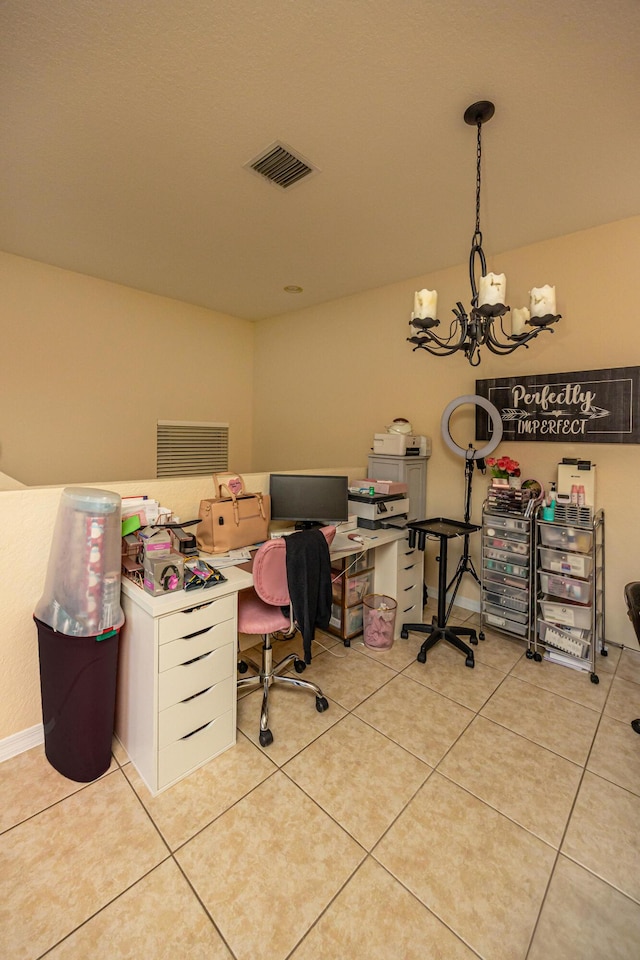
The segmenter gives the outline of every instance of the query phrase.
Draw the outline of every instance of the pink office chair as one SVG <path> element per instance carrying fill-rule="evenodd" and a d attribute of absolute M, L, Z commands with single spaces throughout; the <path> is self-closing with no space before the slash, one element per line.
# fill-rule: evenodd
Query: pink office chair
<path fill-rule="evenodd" d="M 306 669 L 306 662 L 293 652 L 273 666 L 272 634 L 283 633 L 286 638 L 294 636 L 297 629 L 292 614 L 285 614 L 281 608 L 291 606 L 287 580 L 285 539 L 283 537 L 265 542 L 255 554 L 252 570 L 254 584 L 252 588 L 240 592 L 238 596 L 238 631 L 247 634 L 259 634 L 263 635 L 262 662 L 260 666 L 248 658 L 239 659 L 238 670 L 242 674 L 250 667 L 256 672 L 255 676 L 239 677 L 237 681 L 238 688 L 263 686 L 263 694 L 259 739 L 260 745 L 264 747 L 273 742 L 273 736 L 268 726 L 268 697 L 270 688 L 275 682 L 311 690 L 315 693 L 317 712 L 325 712 L 329 705 L 320 688 L 314 683 L 292 676 L 281 675 L 292 663 L 298 675 Z M 333 525 L 321 529 L 329 546 L 333 540 L 336 529 Z"/>

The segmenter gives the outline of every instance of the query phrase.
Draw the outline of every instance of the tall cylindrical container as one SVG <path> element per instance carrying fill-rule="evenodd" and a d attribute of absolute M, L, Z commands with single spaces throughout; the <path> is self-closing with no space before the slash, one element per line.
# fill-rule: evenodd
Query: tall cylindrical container
<path fill-rule="evenodd" d="M 34 617 L 38 632 L 45 753 L 50 763 L 64 776 L 82 782 L 94 780 L 107 770 L 111 761 L 111 745 L 114 723 L 119 631 L 124 619 L 120 601 L 121 540 L 121 499 L 117 493 L 92 488 L 70 487 L 63 490 L 56 521 L 43 594 L 36 606 Z"/>

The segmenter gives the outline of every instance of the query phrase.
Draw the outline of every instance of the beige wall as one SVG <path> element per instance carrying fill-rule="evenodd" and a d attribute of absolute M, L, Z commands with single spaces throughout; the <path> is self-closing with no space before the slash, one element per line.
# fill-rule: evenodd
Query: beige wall
<path fill-rule="evenodd" d="M 4 451 L 6 423 L 15 420 L 20 404 L 12 396 L 15 386 L 33 414 L 39 407 L 22 387 L 19 366 L 45 404 L 48 431 L 31 422 L 24 434 L 41 460 L 52 455 L 49 435 L 68 411 L 73 382 L 61 392 L 31 377 L 30 354 L 37 348 L 48 356 L 35 364 L 46 382 L 56 358 L 68 351 L 67 374 L 98 350 L 111 361 L 96 365 L 90 383 L 98 397 L 116 397 L 115 382 L 135 384 L 149 354 L 146 343 L 135 358 L 122 362 L 121 351 L 108 349 L 101 325 L 133 337 L 144 325 L 152 353 L 167 373 L 157 399 L 167 392 L 174 357 L 193 370 L 211 369 L 213 356 L 223 358 L 195 395 L 205 397 L 210 382 L 212 391 L 205 417 L 243 424 L 232 448 L 232 462 L 239 470 L 318 469 L 324 464 L 365 464 L 372 436 L 397 415 L 410 418 L 417 432 L 431 435 L 434 447 L 428 470 L 427 512 L 433 516 L 463 517 L 465 464 L 443 444 L 440 433 L 441 412 L 452 398 L 475 392 L 475 378 L 640 365 L 640 348 L 635 307 L 635 279 L 640 239 L 640 217 L 489 258 L 491 269 L 507 273 L 511 304 L 524 305 L 529 286 L 555 281 L 563 320 L 554 333 L 507 359 L 484 354 L 481 367 L 474 371 L 461 356 L 440 360 L 412 350 L 405 340 L 415 287 L 437 288 L 443 319 L 456 300 L 468 297 L 466 267 L 426 276 L 258 324 L 255 329 L 255 376 L 251 370 L 254 331 L 250 325 L 202 310 L 0 254 L 1 280 L 11 296 L 3 298 L 1 440 Z M 0 492 L 0 740 L 41 723 L 36 634 L 31 615 L 42 590 L 60 487 Z M 640 538 L 640 515 L 635 505 L 640 465 L 639 446 L 513 443 L 499 448 L 520 460 L 525 474 L 549 481 L 561 456 L 589 458 L 596 461 L 598 502 L 606 511 L 607 583 L 607 638 L 636 647 L 635 637 L 624 612 L 623 583 L 640 577 L 636 546 Z M 212 495 L 207 477 L 193 480 L 95 483 L 123 494 L 147 491 L 184 516 L 196 509 L 201 497 Z M 118 451 L 137 447 L 139 417 L 147 418 L 143 397 L 120 407 L 118 443 L 102 476 L 123 478 Z M 74 317 L 73 335 L 50 335 L 53 313 L 47 309 L 48 298 L 57 305 L 56 322 L 65 326 L 65 311 Z M 452 425 L 458 443 L 473 439 L 471 419 L 464 408 Z M 475 474 L 473 517 L 478 522 L 488 479 Z M 176 347 L 160 357 L 152 333 L 157 316 L 161 338 L 171 333 Z M 465 604 L 478 604 L 478 588 L 469 578 L 461 590 Z M 428 552 L 427 579 L 432 588 L 438 580 L 433 550 Z M 89 454 L 106 441 L 92 430 L 85 443 Z M 185 409 L 180 418 L 203 419 L 200 405 L 197 416 Z M 92 475 L 85 473 L 72 479 L 88 484 Z M 70 450 L 76 445 L 77 434 L 69 433 Z M 1 460 L 0 469 L 12 476 L 12 470 Z M 148 423 L 165 416 L 154 410 Z M 472 538 L 477 566 L 479 542 Z M 10 448 L 19 444 L 13 433 Z"/>
<path fill-rule="evenodd" d="M 267 470 L 284 461 L 296 469 L 323 462 L 365 461 L 374 435 L 395 417 L 409 417 L 416 431 L 432 436 L 433 454 L 428 467 L 427 513 L 462 519 L 464 504 L 464 462 L 443 444 L 440 422 L 443 409 L 455 397 L 475 393 L 476 378 L 640 365 L 640 339 L 637 315 L 637 268 L 640 245 L 639 217 L 488 258 L 490 270 L 507 273 L 509 302 L 515 307 L 527 304 L 529 287 L 555 282 L 562 321 L 528 348 L 502 359 L 483 351 L 481 367 L 472 369 L 462 355 L 437 359 L 423 352 L 413 352 L 406 340 L 414 289 L 425 286 L 439 292 L 439 317 L 446 323 L 451 308 L 459 298 L 468 304 L 469 284 L 466 265 L 259 323 L 257 327 L 254 426 L 254 463 Z M 564 456 L 590 459 L 597 464 L 597 498 L 606 515 L 607 632 L 609 639 L 637 646 L 624 610 L 623 585 L 640 576 L 637 545 L 640 540 L 640 513 L 636 504 L 640 472 L 639 445 L 528 443 L 502 443 L 498 450 L 520 460 L 524 474 L 546 483 L 556 476 L 557 462 Z M 474 439 L 470 404 L 452 419 L 453 436 L 460 445 Z M 488 479 L 475 474 L 472 519 L 479 522 Z M 467 576 L 460 594 L 477 603 L 479 589 Z M 432 550 L 427 563 L 427 582 L 438 583 Z M 479 570 L 479 542 L 472 540 L 476 565 Z"/>
<path fill-rule="evenodd" d="M 102 476 L 130 479 L 153 477 L 156 471 L 156 423 L 158 419 L 230 422 L 230 456 L 239 471 L 250 469 L 252 430 L 253 324 L 218 313 L 0 252 L 0 321 L 2 330 L 0 428 L 0 470 L 28 485 L 98 481 Z"/>

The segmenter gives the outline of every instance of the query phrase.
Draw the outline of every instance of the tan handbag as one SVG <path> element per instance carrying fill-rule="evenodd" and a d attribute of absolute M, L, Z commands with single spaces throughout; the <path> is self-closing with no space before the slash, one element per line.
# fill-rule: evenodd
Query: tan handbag
<path fill-rule="evenodd" d="M 217 497 L 201 500 L 199 515 L 201 520 L 196 529 L 197 546 L 200 551 L 213 555 L 227 553 L 231 550 L 263 542 L 267 539 L 270 519 L 270 497 L 261 493 L 247 493 L 241 476 L 234 474 L 213 474 L 214 484 Z"/>

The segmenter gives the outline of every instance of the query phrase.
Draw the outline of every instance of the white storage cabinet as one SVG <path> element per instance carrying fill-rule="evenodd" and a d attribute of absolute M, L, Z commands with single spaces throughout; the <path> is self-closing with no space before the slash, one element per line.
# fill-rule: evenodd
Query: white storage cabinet
<path fill-rule="evenodd" d="M 373 479 L 406 483 L 408 487 L 409 507 L 407 519 L 411 521 L 426 519 L 427 456 L 405 456 L 383 455 L 368 455 L 368 476 Z"/>
<path fill-rule="evenodd" d="M 128 581 L 123 581 L 122 603 L 125 619 L 120 638 L 115 733 L 152 794 L 160 792 L 235 743 L 236 735 L 237 593 L 238 589 L 251 585 L 251 575 L 234 569 L 227 572 L 229 580 L 206 591 L 180 592 L 155 598 Z"/>

